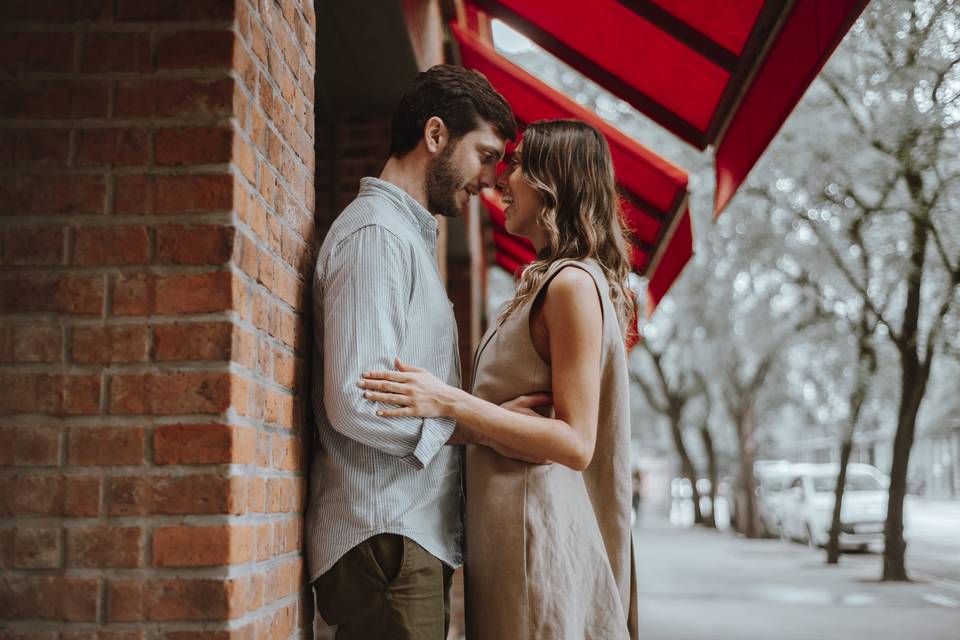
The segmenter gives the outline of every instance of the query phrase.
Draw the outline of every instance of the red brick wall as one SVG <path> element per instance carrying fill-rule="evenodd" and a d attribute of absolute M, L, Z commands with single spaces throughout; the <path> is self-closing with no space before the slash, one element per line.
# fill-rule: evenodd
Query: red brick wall
<path fill-rule="evenodd" d="M 308 627 L 312 608 L 304 598 L 301 530 L 306 339 L 304 327 L 314 236 L 313 135 L 314 17 L 310 0 L 68 0 L 0 3 L 0 384 L 0 636 L 84 640 L 94 635 L 177 640 L 237 637 L 285 639 Z"/>

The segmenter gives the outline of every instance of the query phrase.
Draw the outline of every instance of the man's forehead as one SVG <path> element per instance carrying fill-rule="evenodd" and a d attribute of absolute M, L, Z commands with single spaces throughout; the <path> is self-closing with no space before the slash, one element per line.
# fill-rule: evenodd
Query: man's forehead
<path fill-rule="evenodd" d="M 481 121 L 481 126 L 468 134 L 468 137 L 472 138 L 475 143 L 499 150 L 503 149 L 506 142 L 489 122 Z"/>

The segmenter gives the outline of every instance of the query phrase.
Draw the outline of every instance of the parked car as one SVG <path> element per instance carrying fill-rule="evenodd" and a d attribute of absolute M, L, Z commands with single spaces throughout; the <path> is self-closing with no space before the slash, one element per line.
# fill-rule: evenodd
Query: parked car
<path fill-rule="evenodd" d="M 756 482 L 757 510 L 762 530 L 762 534 L 768 537 L 777 537 L 781 535 L 781 526 L 784 502 L 788 495 L 786 491 L 787 486 L 792 479 L 790 470 L 792 466 L 788 461 L 763 461 L 767 464 L 753 466 Z"/>
<path fill-rule="evenodd" d="M 837 464 L 799 464 L 791 467 L 791 479 L 782 505 L 783 515 L 781 524 L 783 537 L 804 542 L 812 546 L 824 546 L 828 543 L 834 500 L 834 492 L 839 469 Z M 840 547 L 867 549 L 871 544 L 883 542 L 889 481 L 880 471 L 871 465 L 850 462 L 847 470 L 846 483 L 841 512 Z"/>

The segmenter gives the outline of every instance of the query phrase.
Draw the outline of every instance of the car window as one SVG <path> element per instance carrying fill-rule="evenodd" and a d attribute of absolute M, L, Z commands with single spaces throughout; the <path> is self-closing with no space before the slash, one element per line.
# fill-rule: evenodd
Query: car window
<path fill-rule="evenodd" d="M 845 491 L 856 491 L 877 490 L 883 488 L 878 479 L 872 475 L 864 473 L 853 473 L 846 476 Z M 820 475 L 813 477 L 813 484 L 815 492 L 834 492 L 836 485 L 836 477 L 832 475 Z"/>

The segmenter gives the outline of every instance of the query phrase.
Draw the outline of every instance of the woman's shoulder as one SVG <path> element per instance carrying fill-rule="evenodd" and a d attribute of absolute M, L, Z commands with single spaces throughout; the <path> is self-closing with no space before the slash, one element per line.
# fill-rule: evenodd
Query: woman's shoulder
<path fill-rule="evenodd" d="M 591 306 L 590 302 L 595 300 L 599 303 L 602 290 L 598 285 L 596 278 L 588 264 L 582 261 L 565 261 L 565 264 L 559 265 L 554 274 L 546 286 L 544 300 L 546 306 L 564 308 L 573 306 L 578 307 L 585 305 Z"/>

